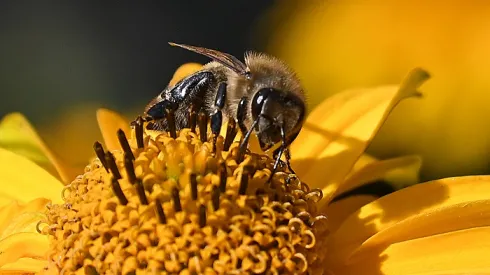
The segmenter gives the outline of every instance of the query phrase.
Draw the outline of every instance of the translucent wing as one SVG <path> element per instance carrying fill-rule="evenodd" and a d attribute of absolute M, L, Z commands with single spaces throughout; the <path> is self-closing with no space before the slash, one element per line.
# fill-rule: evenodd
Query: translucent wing
<path fill-rule="evenodd" d="M 169 42 L 170 45 L 179 47 L 204 55 L 225 66 L 236 72 L 237 74 L 244 75 L 248 75 L 249 73 L 245 64 L 232 55 L 228 54 L 215 50 L 199 47 L 182 44 L 178 44 L 171 42 Z"/>

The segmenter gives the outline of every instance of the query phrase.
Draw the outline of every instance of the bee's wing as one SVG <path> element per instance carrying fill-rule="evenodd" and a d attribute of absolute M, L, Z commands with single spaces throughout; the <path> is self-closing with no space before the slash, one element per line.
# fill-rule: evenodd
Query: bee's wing
<path fill-rule="evenodd" d="M 223 65 L 236 72 L 237 74 L 244 75 L 248 74 L 247 66 L 242 62 L 232 55 L 228 54 L 215 50 L 199 47 L 182 44 L 178 44 L 171 42 L 169 42 L 170 45 L 180 47 L 197 53 L 206 56 Z"/>

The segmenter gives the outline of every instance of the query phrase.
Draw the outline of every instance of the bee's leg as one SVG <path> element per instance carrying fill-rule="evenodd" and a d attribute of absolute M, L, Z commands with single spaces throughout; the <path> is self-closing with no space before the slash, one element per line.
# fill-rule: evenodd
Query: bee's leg
<path fill-rule="evenodd" d="M 277 168 L 278 167 L 280 162 L 281 162 L 281 158 L 283 154 L 286 149 L 286 148 L 281 146 L 278 150 L 276 155 L 275 158 L 275 164 L 274 162 L 273 170 L 271 176 L 276 172 Z"/>
<path fill-rule="evenodd" d="M 236 136 L 237 132 L 236 127 L 236 123 L 235 119 L 231 118 L 229 118 L 228 122 L 226 135 L 225 138 L 223 151 L 228 151 L 230 147 Z"/>
<path fill-rule="evenodd" d="M 249 129 L 248 130 L 245 124 L 245 121 L 247 113 L 246 109 L 247 103 L 247 97 L 242 97 L 238 105 L 237 110 L 237 122 L 239 127 L 242 134 L 241 140 L 240 141 L 238 157 L 238 161 L 242 161 L 246 148 L 247 150 L 248 141 L 250 137 L 252 131 L 258 121 L 258 117 L 256 121 L 254 121 L 253 126 Z"/>
<path fill-rule="evenodd" d="M 288 148 L 286 148 L 285 153 L 286 163 L 288 167 L 288 168 L 292 174 L 296 174 L 294 170 L 292 169 L 290 161 L 291 160 L 291 156 L 290 149 Z"/>
<path fill-rule="evenodd" d="M 247 101 L 248 101 L 247 97 L 242 97 L 238 105 L 237 110 L 237 121 L 241 132 L 243 137 L 247 132 L 247 128 L 245 124 L 247 113 L 246 106 L 247 108 Z M 255 127 L 250 127 L 253 128 Z"/>
<path fill-rule="evenodd" d="M 248 141 L 254 128 L 255 128 L 258 123 L 260 116 L 253 122 L 253 123 L 250 128 L 250 129 L 247 130 L 243 136 L 243 137 L 240 142 L 238 156 L 237 158 L 239 163 L 240 162 L 243 161 L 243 158 L 248 145 Z"/>
<path fill-rule="evenodd" d="M 236 123 L 235 119 L 229 118 L 228 123 L 227 130 L 224 145 L 224 149 L 222 150 L 228 151 L 237 134 Z M 246 114 L 247 97 L 243 97 L 240 101 L 238 105 L 237 112 L 237 116 L 236 121 L 237 119 L 241 132 L 242 130 L 242 135 L 247 132 L 244 122 Z"/>
<path fill-rule="evenodd" d="M 271 180 L 273 176 L 276 171 L 278 166 L 281 161 L 282 154 L 286 152 L 286 156 L 288 168 L 290 167 L 289 162 L 288 155 L 289 155 L 287 147 L 286 138 L 286 136 L 284 126 L 280 126 L 281 140 L 281 145 L 275 152 L 274 150 L 273 157 L 275 158 L 275 162 L 273 168 L 269 181 Z"/>
<path fill-rule="evenodd" d="M 219 84 L 218 89 L 216 95 L 214 106 L 215 108 L 214 112 L 211 116 L 211 129 L 213 136 L 213 144 L 214 150 L 216 150 L 216 146 L 217 138 L 220 132 L 222 124 L 222 111 L 221 111 L 224 107 L 226 99 L 226 95 L 227 91 L 226 89 L 227 85 L 225 82 L 223 82 Z"/>
<path fill-rule="evenodd" d="M 208 117 L 207 113 L 203 110 L 200 110 L 197 116 L 197 120 L 199 128 L 200 136 L 200 140 L 203 142 L 207 141 L 207 129 Z"/>
<path fill-rule="evenodd" d="M 191 132 L 196 133 L 197 117 L 197 110 L 199 109 L 197 105 L 198 104 L 192 103 L 191 104 L 189 111 L 188 123 L 187 127 L 191 129 Z"/>

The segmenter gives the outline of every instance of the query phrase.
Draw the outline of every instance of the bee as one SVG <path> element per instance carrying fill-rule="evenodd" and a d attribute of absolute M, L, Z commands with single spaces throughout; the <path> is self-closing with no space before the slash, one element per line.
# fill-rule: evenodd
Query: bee
<path fill-rule="evenodd" d="M 180 47 L 211 58 L 212 61 L 204 65 L 202 69 L 186 77 L 174 85 L 165 89 L 149 103 L 145 109 L 146 121 L 152 121 L 148 128 L 155 130 L 169 131 L 171 127 L 177 130 L 187 127 L 193 123 L 192 112 L 197 110 L 203 112 L 211 118 L 211 130 L 215 134 L 219 133 L 223 117 L 233 125 L 238 124 L 242 135 L 239 153 L 243 154 L 246 149 L 250 135 L 254 132 L 258 139 L 261 149 L 265 152 L 278 144 L 278 148 L 273 151 L 276 159 L 274 166 L 275 171 L 283 153 L 286 158 L 288 167 L 291 172 L 289 146 L 295 139 L 301 130 L 305 116 L 306 108 L 304 91 L 297 76 L 283 61 L 263 53 L 247 52 L 243 62 L 232 55 L 215 50 L 182 44 L 170 43 L 170 45 Z M 168 121 L 170 111 L 174 121 Z"/>

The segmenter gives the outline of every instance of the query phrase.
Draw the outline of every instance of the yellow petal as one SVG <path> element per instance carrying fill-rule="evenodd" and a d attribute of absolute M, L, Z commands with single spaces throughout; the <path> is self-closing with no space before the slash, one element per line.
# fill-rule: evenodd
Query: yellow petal
<path fill-rule="evenodd" d="M 349 190 L 351 190 L 364 184 L 383 179 L 395 185 L 396 189 L 400 189 L 416 183 L 419 181 L 419 172 L 422 162 L 421 158 L 418 156 L 406 156 L 402 157 L 396 158 L 381 161 L 377 161 L 366 165 L 355 173 L 349 176 L 337 190 L 334 197 Z"/>
<path fill-rule="evenodd" d="M 0 168 L 1 166 L 0 180 L 2 187 L 0 190 L 0 205 L 2 205 L 13 200 L 17 200 L 24 203 L 40 197 L 49 199 L 57 203 L 61 203 L 61 191 L 63 186 L 61 182 L 59 181 L 46 171 L 31 161 L 21 156 L 0 147 Z"/>
<path fill-rule="evenodd" d="M 52 164 L 63 182 L 70 182 L 77 175 L 76 171 L 62 160 L 53 152 L 47 147 L 45 143 L 40 137 L 26 118 L 21 113 L 13 113 L 4 117 L 0 123 L 0 146 L 30 159 L 49 170 L 50 170 Z"/>
<path fill-rule="evenodd" d="M 357 172 L 362 169 L 366 166 L 372 163 L 379 161 L 379 160 L 367 154 L 362 154 L 357 160 L 352 168 L 349 172 L 348 176 L 349 176 Z"/>
<path fill-rule="evenodd" d="M 187 63 L 182 65 L 175 71 L 175 72 L 172 78 L 169 83 L 169 86 L 172 86 L 187 76 L 192 74 L 200 70 L 201 70 L 203 65 L 198 63 Z"/>
<path fill-rule="evenodd" d="M 1 240 L 10 235 L 22 232 L 37 232 L 36 229 L 37 223 L 45 217 L 43 214 L 45 207 L 49 200 L 44 198 L 38 198 L 26 204 L 19 203 L 18 201 L 14 201 L 0 208 L 0 240 Z"/>
<path fill-rule="evenodd" d="M 347 262 L 358 254 L 394 243 L 459 230 L 490 225 L 490 176 L 472 176 L 465 177 L 442 179 L 409 187 L 381 198 L 363 207 L 349 216 L 329 239 L 329 246 L 335 253 L 335 262 Z"/>
<path fill-rule="evenodd" d="M 126 119 L 119 114 L 113 111 L 106 109 L 99 109 L 96 114 L 99 127 L 101 131 L 107 150 L 121 150 L 121 146 L 118 140 L 117 135 L 117 130 L 122 129 L 125 133 L 128 138 L 130 135 L 130 124 L 127 119 Z"/>
<path fill-rule="evenodd" d="M 300 177 L 312 187 L 323 188 L 325 201 L 330 200 L 338 187 L 369 143 L 390 112 L 402 99 L 421 94 L 416 90 L 420 84 L 429 77 L 427 72 L 420 69 L 415 69 L 409 75 L 402 86 L 386 86 L 368 89 L 357 89 L 340 93 L 326 100 L 316 108 L 312 112 L 308 117 L 303 129 L 291 147 L 294 163 L 293 167 Z"/>
<path fill-rule="evenodd" d="M 393 275 L 416 274 L 490 274 L 490 226 L 484 227 L 466 229 L 412 240 L 393 244 L 387 247 L 365 253 L 356 259 L 356 261 L 344 266 L 336 267 L 336 274 L 376 274 Z"/>
<path fill-rule="evenodd" d="M 48 236 L 37 233 L 17 233 L 6 238 L 0 241 L 0 268 L 4 265 L 9 263 L 13 263 L 22 258 L 27 258 L 42 259 L 45 255 L 49 248 Z"/>
<path fill-rule="evenodd" d="M 3 265 L 0 269 L 0 275 L 11 275 L 15 274 L 22 275 L 28 274 L 35 273 L 42 270 L 47 264 L 47 260 L 43 260 L 28 258 L 21 258 L 14 262 Z"/>
<path fill-rule="evenodd" d="M 371 195 L 359 195 L 355 196 L 351 196 L 338 201 L 336 201 L 328 205 L 325 210 L 320 211 L 327 216 L 328 220 L 328 227 L 330 232 L 336 231 L 341 224 L 349 215 L 353 213 L 359 209 L 363 206 L 377 199 L 378 197 Z"/>

